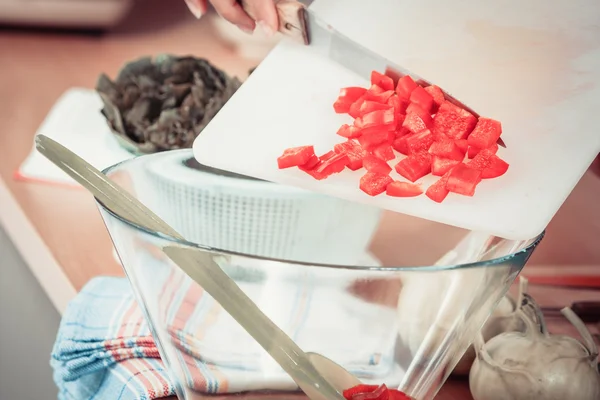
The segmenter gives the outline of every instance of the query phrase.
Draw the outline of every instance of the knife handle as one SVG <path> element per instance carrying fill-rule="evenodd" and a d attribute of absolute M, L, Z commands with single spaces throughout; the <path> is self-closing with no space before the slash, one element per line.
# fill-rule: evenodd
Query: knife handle
<path fill-rule="evenodd" d="M 306 25 L 305 10 L 305 6 L 301 2 L 294 0 L 280 0 L 276 2 L 276 7 L 279 19 L 279 32 L 294 39 L 302 41 L 305 45 L 309 43 L 309 39 Z M 256 15 L 252 5 L 246 0 L 239 0 L 242 7 L 250 17 L 256 20 Z"/>

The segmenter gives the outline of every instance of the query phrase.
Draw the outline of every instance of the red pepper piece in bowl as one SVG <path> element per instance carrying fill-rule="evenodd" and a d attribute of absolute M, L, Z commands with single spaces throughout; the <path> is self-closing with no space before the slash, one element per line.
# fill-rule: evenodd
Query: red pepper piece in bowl
<path fill-rule="evenodd" d="M 409 396 L 395 389 L 389 389 L 385 384 L 379 385 L 368 385 L 360 384 L 349 389 L 343 391 L 344 398 L 348 400 L 412 400 Z"/>

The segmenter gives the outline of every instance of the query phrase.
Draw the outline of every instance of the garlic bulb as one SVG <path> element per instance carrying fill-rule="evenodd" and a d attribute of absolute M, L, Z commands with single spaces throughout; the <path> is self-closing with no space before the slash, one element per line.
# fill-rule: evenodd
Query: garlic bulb
<path fill-rule="evenodd" d="M 532 301 L 534 315 L 521 308 L 516 311 L 526 326 L 525 332 L 505 332 L 484 343 L 480 334 L 475 344 L 477 357 L 470 371 L 470 387 L 474 400 L 600 400 L 600 377 L 597 367 L 598 349 L 586 327 L 573 311 L 568 308 L 562 310 L 563 314 L 578 331 L 584 340 L 585 345 L 573 338 L 561 335 L 551 335 L 547 332 L 541 311 Z M 533 318 L 537 318 L 537 325 Z"/>
<path fill-rule="evenodd" d="M 481 333 L 485 342 L 498 335 L 504 332 L 517 330 L 522 332 L 525 327 L 517 312 L 521 307 L 523 299 L 527 292 L 528 282 L 526 278 L 520 276 L 519 285 L 519 290 L 516 302 L 508 295 L 504 296 L 482 329 Z M 454 369 L 451 375 L 458 376 L 468 376 L 472 365 L 476 356 L 473 346 L 470 346 L 460 360 Z"/>

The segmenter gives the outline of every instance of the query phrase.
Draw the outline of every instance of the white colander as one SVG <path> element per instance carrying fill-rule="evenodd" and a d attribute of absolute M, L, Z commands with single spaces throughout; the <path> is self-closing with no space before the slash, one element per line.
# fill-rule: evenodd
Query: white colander
<path fill-rule="evenodd" d="M 380 219 L 380 209 L 269 182 L 227 175 L 221 171 L 208 169 L 200 170 L 186 166 L 192 156 L 190 150 L 168 152 L 149 164 L 144 179 L 136 181 L 136 190 L 140 190 L 138 183 L 146 180 L 149 186 L 143 190 L 152 190 L 152 208 L 188 240 L 212 247 L 248 254 L 310 262 L 354 264 L 363 257 Z"/>

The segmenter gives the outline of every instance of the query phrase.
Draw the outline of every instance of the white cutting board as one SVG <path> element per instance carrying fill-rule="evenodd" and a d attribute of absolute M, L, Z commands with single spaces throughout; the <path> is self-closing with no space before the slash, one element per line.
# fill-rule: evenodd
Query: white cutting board
<path fill-rule="evenodd" d="M 391 210 L 469 229 L 483 231 L 511 239 L 527 239 L 539 234 L 546 226 L 600 150 L 600 125 L 596 117 L 600 108 L 600 0 L 547 1 L 541 0 L 458 1 L 426 0 L 317 0 L 311 7 L 323 18 L 352 39 L 441 86 L 483 115 L 502 121 L 507 149 L 500 149 L 498 154 L 510 164 L 508 172 L 500 178 L 482 181 L 472 198 L 451 194 L 439 205 L 423 195 L 415 198 L 370 197 L 359 190 L 358 182 L 364 171 L 346 171 L 319 182 L 297 169 L 277 170 L 276 159 L 287 147 L 314 144 L 317 154 L 322 154 L 344 139 L 334 134 L 341 124 L 351 121 L 350 117 L 334 114 L 332 106 L 342 86 L 369 85 L 365 79 L 311 52 L 310 48 L 283 39 L 212 121 L 194 143 L 194 154 L 199 161 L 211 166 L 349 199 Z M 425 188 L 437 178 L 431 176 L 421 180 Z M 393 177 L 404 180 L 393 171 Z"/>

